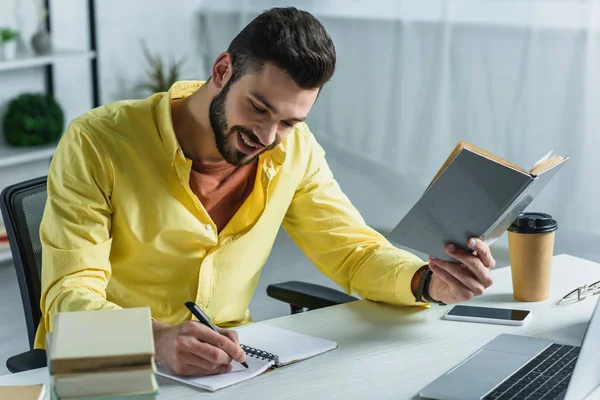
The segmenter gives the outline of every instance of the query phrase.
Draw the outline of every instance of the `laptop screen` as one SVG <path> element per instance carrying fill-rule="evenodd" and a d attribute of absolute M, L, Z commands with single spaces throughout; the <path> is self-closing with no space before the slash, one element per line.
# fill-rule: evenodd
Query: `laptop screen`
<path fill-rule="evenodd" d="M 564 399 L 567 400 L 579 400 L 584 398 L 600 384 L 600 303 L 598 301 L 586 331 L 578 358 Z"/>

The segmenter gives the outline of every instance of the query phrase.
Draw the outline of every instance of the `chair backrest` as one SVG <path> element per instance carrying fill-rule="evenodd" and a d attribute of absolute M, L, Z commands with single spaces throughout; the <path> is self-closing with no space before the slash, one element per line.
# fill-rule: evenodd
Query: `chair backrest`
<path fill-rule="evenodd" d="M 41 318 L 40 302 L 41 286 L 42 250 L 39 230 L 45 206 L 47 195 L 46 177 L 40 177 L 6 187 L 0 197 L 0 207 L 7 234 L 20 289 L 26 321 L 30 347 L 32 349 L 37 327 Z"/>

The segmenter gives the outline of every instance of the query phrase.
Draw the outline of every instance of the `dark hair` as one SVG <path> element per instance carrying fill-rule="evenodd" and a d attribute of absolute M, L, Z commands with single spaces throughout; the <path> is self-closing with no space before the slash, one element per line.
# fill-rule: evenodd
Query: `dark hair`
<path fill-rule="evenodd" d="M 332 76 L 335 70 L 336 54 L 334 44 L 322 24 L 310 13 L 291 7 L 273 8 L 262 13 L 252 20 L 231 42 L 228 49 L 232 56 L 233 64 L 232 83 L 236 81 L 246 73 L 255 73 L 261 71 L 265 63 L 269 62 L 286 71 L 299 87 L 306 89 L 312 89 L 321 88 Z"/>

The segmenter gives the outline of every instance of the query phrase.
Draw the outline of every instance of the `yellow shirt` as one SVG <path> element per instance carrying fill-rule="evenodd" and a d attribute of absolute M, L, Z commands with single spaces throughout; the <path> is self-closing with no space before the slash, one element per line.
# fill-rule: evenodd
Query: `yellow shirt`
<path fill-rule="evenodd" d="M 48 198 L 40 230 L 43 250 L 41 310 L 43 315 L 34 346 L 43 348 L 45 332 L 52 331 L 56 312 L 149 306 L 154 319 L 170 324 L 179 324 L 193 317 L 183 303 L 194 300 L 220 326 L 232 326 L 250 321 L 248 306 L 281 224 L 314 265 L 349 293 L 355 293 L 368 299 L 402 305 L 416 305 L 410 286 L 413 275 L 425 263 L 414 255 L 396 248 L 366 224 L 337 184 L 326 162 L 324 153 L 306 124 L 298 124 L 280 146 L 260 156 L 254 190 L 226 227 L 217 234 L 215 225 L 189 186 L 191 163 L 183 154 L 174 132 L 169 100 L 191 95 L 203 82 L 178 82 L 166 93 L 155 94 L 146 99 L 113 103 L 88 112 L 70 123 L 58 146 L 48 174 Z"/>

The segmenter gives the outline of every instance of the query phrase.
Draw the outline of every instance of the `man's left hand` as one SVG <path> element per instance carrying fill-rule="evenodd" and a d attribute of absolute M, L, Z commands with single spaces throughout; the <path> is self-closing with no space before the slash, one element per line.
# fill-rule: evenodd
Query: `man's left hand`
<path fill-rule="evenodd" d="M 485 289 L 491 286 L 493 282 L 490 271 L 495 267 L 495 261 L 491 254 L 489 247 L 482 240 L 471 238 L 468 243 L 469 247 L 474 250 L 475 254 L 466 251 L 458 246 L 451 244 L 447 245 L 446 251 L 449 255 L 457 260 L 460 264 L 452 263 L 429 256 L 429 267 L 433 273 L 430 281 L 429 294 L 433 299 L 449 304 L 462 302 L 483 294 Z"/>

